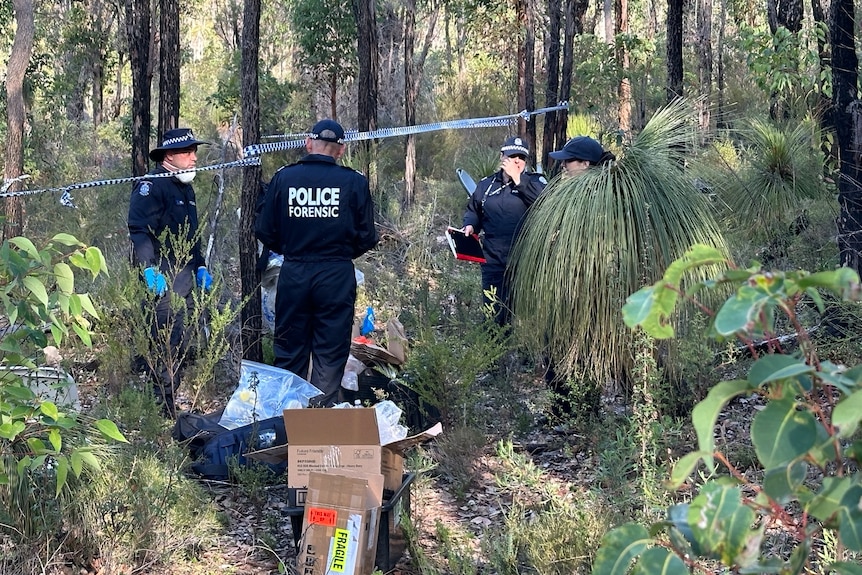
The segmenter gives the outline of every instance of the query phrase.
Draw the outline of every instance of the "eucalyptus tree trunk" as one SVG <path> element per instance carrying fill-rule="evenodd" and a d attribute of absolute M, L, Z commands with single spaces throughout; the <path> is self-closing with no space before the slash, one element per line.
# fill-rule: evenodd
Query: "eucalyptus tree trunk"
<path fill-rule="evenodd" d="M 612 12 L 613 0 L 603 0 L 603 18 L 605 42 L 610 45 L 613 43 L 613 24 L 614 22 Z"/>
<path fill-rule="evenodd" d="M 725 33 L 727 17 L 727 0 L 721 0 L 720 6 L 719 25 L 717 36 L 717 64 L 716 77 L 717 95 L 716 118 L 716 126 L 718 130 L 727 127 L 725 101 L 725 78 L 724 57 Z"/>
<path fill-rule="evenodd" d="M 416 0 L 405 0 L 404 5 L 403 45 L 404 49 L 404 94 L 405 126 L 415 125 L 415 109 L 417 82 L 415 77 L 414 60 L 415 21 Z M 405 186 L 401 206 L 405 208 L 412 205 L 415 195 L 416 177 L 416 158 L 415 135 L 411 134 L 406 136 L 405 143 Z"/>
<path fill-rule="evenodd" d="M 4 172 L 4 191 L 16 191 L 20 189 L 20 181 L 9 184 L 21 176 L 23 172 L 24 146 L 23 137 L 26 118 L 26 107 L 23 92 L 23 88 L 26 70 L 31 57 L 35 32 L 33 0 L 12 0 L 16 27 L 15 34 L 6 70 L 6 81 L 7 133 Z M 3 240 L 20 235 L 23 230 L 23 206 L 21 197 L 6 197 L 4 206 L 5 218 Z"/>
<path fill-rule="evenodd" d="M 415 42 L 413 38 L 416 34 L 416 0 L 406 0 L 405 5 L 404 30 L 404 67 L 405 89 L 405 120 L 407 126 L 416 125 L 416 106 L 424 65 L 433 42 L 436 25 L 439 13 L 439 6 L 433 6 L 427 20 L 428 24 L 419 54 L 415 55 Z M 416 158 L 415 135 L 407 135 L 405 146 L 405 191 L 402 201 L 402 206 L 406 207 L 412 204 L 415 198 L 416 174 Z"/>
<path fill-rule="evenodd" d="M 829 70 L 831 65 L 830 54 L 826 38 L 817 35 L 817 43 L 819 66 L 818 83 L 818 115 L 822 129 L 827 130 L 832 127 L 832 114 L 831 112 L 832 104 L 831 100 L 824 90 L 825 86 L 822 79 L 824 71 Z M 821 1 L 822 0 L 812 0 L 812 17 L 816 25 L 828 26 Z"/>
<path fill-rule="evenodd" d="M 630 134 L 632 129 L 631 121 L 632 93 L 631 83 L 628 73 L 630 65 L 629 51 L 625 42 L 621 41 L 616 47 L 616 56 L 621 75 L 618 90 L 618 111 L 619 129 L 626 134 Z M 623 38 L 629 33 L 629 27 L 628 0 L 615 0 L 615 14 L 616 34 Z"/>
<path fill-rule="evenodd" d="M 518 111 L 535 109 L 535 49 L 534 10 L 532 0 L 517 0 L 516 9 L 520 32 L 521 41 L 518 45 Z M 536 131 L 535 122 L 519 118 L 518 123 L 518 133 L 527 139 L 529 148 L 535 151 L 536 137 Z"/>
<path fill-rule="evenodd" d="M 241 332 L 243 357 L 252 361 L 261 362 L 263 358 L 261 340 L 261 323 L 262 303 L 260 289 L 260 273 L 257 267 L 257 243 L 253 230 L 258 199 L 261 192 L 261 166 L 248 166 L 243 169 L 239 238 L 239 249 L 242 299 L 246 304 L 241 311 Z M 258 76 L 259 60 L 261 0 L 244 0 L 241 59 L 241 96 L 242 130 L 245 145 L 258 143 L 260 139 L 260 116 Z"/>
<path fill-rule="evenodd" d="M 180 108 L 180 82 L 181 54 L 179 16 L 179 3 L 175 0 L 160 0 L 159 29 L 159 96 L 158 131 L 159 139 L 167 131 L 178 127 Z"/>
<path fill-rule="evenodd" d="M 152 68 L 150 64 L 151 17 L 149 0 L 128 0 L 125 5 L 126 15 L 126 27 L 128 40 L 132 85 L 131 130 L 131 167 L 133 175 L 138 176 L 147 173 L 148 169 L 149 135 L 151 120 L 150 106 L 151 100 L 151 84 Z"/>
<path fill-rule="evenodd" d="M 700 96 L 696 103 L 701 137 L 701 146 L 705 143 L 704 139 L 708 135 L 711 124 L 710 114 L 712 99 L 712 21 L 712 0 L 699 0 L 697 15 L 697 38 L 696 45 L 698 60 L 698 77 Z"/>
<path fill-rule="evenodd" d="M 560 85 L 560 98 L 566 100 L 570 98 L 574 66 L 574 37 L 583 32 L 583 20 L 589 5 L 587 0 L 564 0 L 564 13 L 566 17 L 563 38 L 563 55 Z M 555 149 L 561 148 L 567 138 L 567 130 L 568 114 L 567 110 L 557 111 L 556 120 L 557 129 Z"/>
<path fill-rule="evenodd" d="M 684 0 L 668 0 L 667 17 L 667 102 L 669 103 L 678 98 L 683 96 L 683 55 L 682 51 L 683 39 L 683 18 Z"/>
<path fill-rule="evenodd" d="M 357 119 L 359 131 L 372 131 L 378 128 L 378 117 L 377 113 L 379 82 L 379 68 L 378 31 L 376 17 L 376 5 L 374 0 L 353 0 L 352 5 L 357 27 L 357 52 L 359 68 L 358 73 L 358 100 Z M 363 170 L 369 179 L 369 185 L 373 191 L 377 188 L 377 174 L 374 150 L 378 144 L 371 140 L 365 140 L 360 143 L 364 163 Z"/>
<path fill-rule="evenodd" d="M 858 59 L 855 49 L 854 29 L 855 19 L 853 0 L 833 0 L 830 29 L 833 58 L 832 62 L 834 118 L 839 153 L 840 171 L 838 203 L 841 210 L 837 219 L 839 258 L 840 264 L 849 267 L 862 275 L 862 190 L 862 109 L 857 86 L 858 78 Z"/>
<path fill-rule="evenodd" d="M 545 106 L 549 108 L 565 98 L 561 98 L 559 91 L 560 84 L 559 71 L 560 62 L 561 0 L 547 0 L 548 30 L 545 41 L 546 82 L 545 89 Z M 536 155 L 543 171 L 547 169 L 548 163 L 548 154 L 555 149 L 555 136 L 557 129 L 557 113 L 549 113 L 544 115 L 543 120 L 542 146 L 540 153 L 537 148 Z"/>

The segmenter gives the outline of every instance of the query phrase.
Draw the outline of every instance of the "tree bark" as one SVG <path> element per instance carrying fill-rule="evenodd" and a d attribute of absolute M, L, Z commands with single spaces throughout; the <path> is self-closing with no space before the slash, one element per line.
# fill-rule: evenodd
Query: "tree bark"
<path fill-rule="evenodd" d="M 545 107 L 552 107 L 565 98 L 560 97 L 559 89 L 560 85 L 560 64 L 561 0 L 547 0 L 548 32 L 545 41 L 546 80 L 545 93 Z M 555 135 L 557 131 L 557 113 L 544 114 L 541 152 L 536 154 L 543 171 L 548 165 L 548 153 L 555 150 Z"/>
<path fill-rule="evenodd" d="M 159 22 L 160 35 L 159 48 L 159 97 L 158 130 L 159 139 L 167 131 L 178 127 L 180 108 L 180 73 L 181 63 L 180 56 L 181 52 L 179 22 L 179 3 L 175 0 L 159 0 L 160 9 Z"/>
<path fill-rule="evenodd" d="M 564 13 L 566 15 L 563 44 L 563 56 L 560 85 L 560 95 L 562 99 L 568 100 L 571 92 L 572 79 L 574 67 L 574 37 L 583 32 L 583 20 L 589 5 L 587 0 L 565 0 Z M 555 149 L 560 149 L 567 139 L 567 131 L 568 113 L 566 109 L 557 112 L 556 122 L 557 126 L 556 138 L 557 142 Z M 554 172 L 559 171 L 555 165 Z"/>
<path fill-rule="evenodd" d="M 26 106 L 23 93 L 24 78 L 32 53 L 35 31 L 33 0 L 13 0 L 12 4 L 15 18 L 16 28 L 12 47 L 6 70 L 7 132 L 4 172 L 4 191 L 11 192 L 17 191 L 21 188 L 20 181 L 8 183 L 22 176 L 24 163 L 24 145 L 23 138 L 26 119 Z M 3 239 L 8 239 L 22 234 L 24 217 L 22 197 L 5 197 L 4 213 L 6 218 L 3 231 Z"/>
<path fill-rule="evenodd" d="M 632 130 L 631 120 L 632 102 L 632 92 L 631 83 L 628 73 L 630 65 L 630 58 L 628 48 L 624 40 L 617 43 L 615 41 L 617 62 L 619 67 L 621 76 L 618 88 L 618 113 L 619 129 L 625 134 L 630 134 Z M 628 0 L 615 0 L 615 19 L 616 35 L 622 38 L 626 37 L 629 31 L 628 10 Z"/>
<path fill-rule="evenodd" d="M 522 42 L 519 46 L 518 73 L 519 111 L 524 110 L 530 111 L 535 110 L 535 20 L 533 0 L 519 0 L 517 4 L 519 12 L 519 23 L 521 24 Z M 519 117 L 518 124 L 518 133 L 528 141 L 528 147 L 531 151 L 536 149 L 536 124 L 533 118 L 528 121 Z"/>
<path fill-rule="evenodd" d="M 818 107 L 821 129 L 828 130 L 833 126 L 832 115 L 832 101 L 826 93 L 824 83 L 822 79 L 818 79 Z M 822 72 L 830 69 L 831 63 L 829 51 L 827 44 L 826 39 L 818 35 L 817 40 L 817 44 L 819 64 L 819 71 Z M 820 0 L 812 0 L 812 17 L 816 25 L 820 25 L 827 26 L 825 14 Z M 818 78 L 823 78 L 821 73 Z"/>
<path fill-rule="evenodd" d="M 125 5 L 126 15 L 126 25 L 129 48 L 129 56 L 131 69 L 132 89 L 131 124 L 131 172 L 136 176 L 146 174 L 148 169 L 149 135 L 151 120 L 150 106 L 151 98 L 151 74 L 150 57 L 151 17 L 149 0 L 128 0 Z"/>
<path fill-rule="evenodd" d="M 710 115 L 712 90 L 712 52 L 711 45 L 712 23 L 712 0 L 699 0 L 697 18 L 697 34 L 698 76 L 700 96 L 697 102 L 698 117 L 702 138 L 708 134 L 711 123 Z M 706 142 L 702 139 L 701 146 Z"/>
<path fill-rule="evenodd" d="M 261 323 L 262 303 L 260 288 L 260 273 L 257 268 L 258 254 L 254 230 L 257 203 L 261 190 L 261 166 L 248 166 L 243 169 L 243 179 L 241 195 L 241 211 L 239 237 L 239 248 L 242 300 L 247 302 L 241 311 L 241 333 L 243 357 L 252 361 L 262 362 L 263 357 L 261 339 Z M 260 142 L 260 114 L 258 73 L 259 61 L 261 0 L 244 0 L 241 59 L 241 109 L 244 146 Z"/>
<path fill-rule="evenodd" d="M 359 131 L 372 131 L 378 129 L 378 118 L 377 114 L 379 83 L 379 58 L 376 7 L 374 0 L 353 0 L 353 9 L 357 27 L 358 85 L 358 100 L 357 119 Z M 360 143 L 364 164 L 363 168 L 369 179 L 369 184 L 372 190 L 377 189 L 377 181 L 375 156 L 376 142 L 368 139 Z"/>
<path fill-rule="evenodd" d="M 416 92 L 418 83 L 415 77 L 414 58 L 414 50 L 416 10 L 416 0 L 404 0 L 403 42 L 404 56 L 404 96 L 405 126 L 411 126 L 415 124 L 415 114 Z M 405 183 L 404 192 L 401 203 L 404 208 L 412 205 L 415 196 L 416 176 L 416 158 L 415 135 L 410 134 L 405 137 L 405 170 L 404 177 Z"/>
<path fill-rule="evenodd" d="M 837 221 L 839 258 L 841 265 L 850 267 L 862 276 L 862 190 L 862 104 L 857 87 L 858 77 L 858 58 L 855 51 L 854 25 L 855 19 L 853 0 L 833 0 L 830 30 L 833 52 L 832 62 L 834 117 L 840 164 L 840 172 L 838 200 L 840 211 Z"/>
<path fill-rule="evenodd" d="M 721 0 L 719 24 L 719 28 L 717 36 L 717 66 L 716 75 L 717 97 L 716 122 L 716 127 L 719 129 L 727 128 L 728 124 L 726 120 L 725 93 L 724 58 L 725 32 L 727 17 L 727 0 Z"/>
<path fill-rule="evenodd" d="M 671 102 L 677 98 L 684 96 L 683 89 L 683 56 L 682 52 L 683 34 L 683 12 L 684 0 L 668 0 L 667 26 L 667 103 Z"/>

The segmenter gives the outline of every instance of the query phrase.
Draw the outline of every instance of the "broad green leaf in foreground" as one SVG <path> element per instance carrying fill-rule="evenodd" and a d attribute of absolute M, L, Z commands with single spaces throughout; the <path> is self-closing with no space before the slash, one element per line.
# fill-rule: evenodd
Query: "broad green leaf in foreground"
<path fill-rule="evenodd" d="M 652 540 L 645 528 L 635 523 L 627 523 L 606 533 L 603 538 L 592 568 L 592 575 L 624 575 L 629 572 L 631 562 L 653 544 Z"/>
<path fill-rule="evenodd" d="M 100 419 L 95 422 L 95 425 L 100 432 L 106 437 L 120 442 L 129 443 L 125 437 L 114 422 L 107 419 Z"/>
<path fill-rule="evenodd" d="M 771 354 L 762 357 L 755 362 L 749 371 L 748 379 L 754 386 L 760 386 L 771 382 L 794 377 L 806 373 L 813 373 L 815 369 L 798 358 L 789 355 Z"/>
<path fill-rule="evenodd" d="M 815 417 L 807 411 L 797 409 L 796 402 L 790 399 L 771 400 L 766 407 L 755 416 L 751 430 L 751 437 L 758 457 L 765 468 L 769 469 L 783 465 L 804 455 L 814 446 L 817 435 Z"/>
<path fill-rule="evenodd" d="M 644 552 L 636 563 L 635 568 L 632 572 L 633 575 L 689 575 L 689 571 L 680 557 L 663 547 L 652 547 Z"/>
<path fill-rule="evenodd" d="M 848 438 L 854 435 L 862 418 L 862 388 L 849 396 L 842 399 L 836 406 L 832 415 L 832 422 L 838 429 L 838 436 L 842 438 Z"/>
<path fill-rule="evenodd" d="M 747 393 L 753 389 L 751 384 L 745 380 L 735 380 L 733 381 L 724 381 L 717 384 L 710 390 L 706 398 L 697 404 L 692 412 L 692 421 L 698 437 L 699 451 L 710 454 L 708 457 L 704 457 L 704 461 L 710 471 L 714 473 L 714 461 L 711 454 L 715 452 L 713 431 L 719 414 L 726 404 L 735 397 Z"/>
<path fill-rule="evenodd" d="M 758 555 L 759 544 L 762 538 L 762 531 L 751 529 L 756 519 L 754 510 L 742 504 L 740 487 L 714 481 L 706 483 L 700 493 L 692 502 L 689 509 L 689 522 L 696 539 L 701 545 L 704 551 L 721 560 L 724 564 L 745 566 L 754 562 Z"/>

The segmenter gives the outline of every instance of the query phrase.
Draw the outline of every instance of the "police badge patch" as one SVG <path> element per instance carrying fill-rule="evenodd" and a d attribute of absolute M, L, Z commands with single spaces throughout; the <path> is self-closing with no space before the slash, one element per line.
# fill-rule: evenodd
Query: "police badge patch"
<path fill-rule="evenodd" d="M 149 195 L 150 187 L 152 185 L 148 182 L 144 182 L 140 185 L 138 194 L 145 197 Z"/>

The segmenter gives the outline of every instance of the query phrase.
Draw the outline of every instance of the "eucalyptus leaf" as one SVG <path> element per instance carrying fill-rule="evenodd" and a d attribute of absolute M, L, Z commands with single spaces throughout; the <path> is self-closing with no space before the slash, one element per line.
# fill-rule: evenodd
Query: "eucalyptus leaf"
<path fill-rule="evenodd" d="M 767 469 L 785 464 L 804 455 L 814 446 L 816 438 L 816 420 L 810 412 L 798 410 L 795 401 L 788 399 L 771 400 L 764 409 L 755 415 L 751 430 L 751 436 L 758 458 Z"/>
<path fill-rule="evenodd" d="M 627 523 L 619 527 L 613 529 L 604 535 L 599 549 L 593 562 L 592 575 L 622 575 L 628 572 L 632 561 L 652 545 L 652 541 L 645 528 L 635 523 Z"/>
<path fill-rule="evenodd" d="M 689 575 L 690 573 L 685 564 L 680 557 L 663 547 L 658 546 L 647 549 L 639 558 L 632 573 L 634 575 Z"/>

